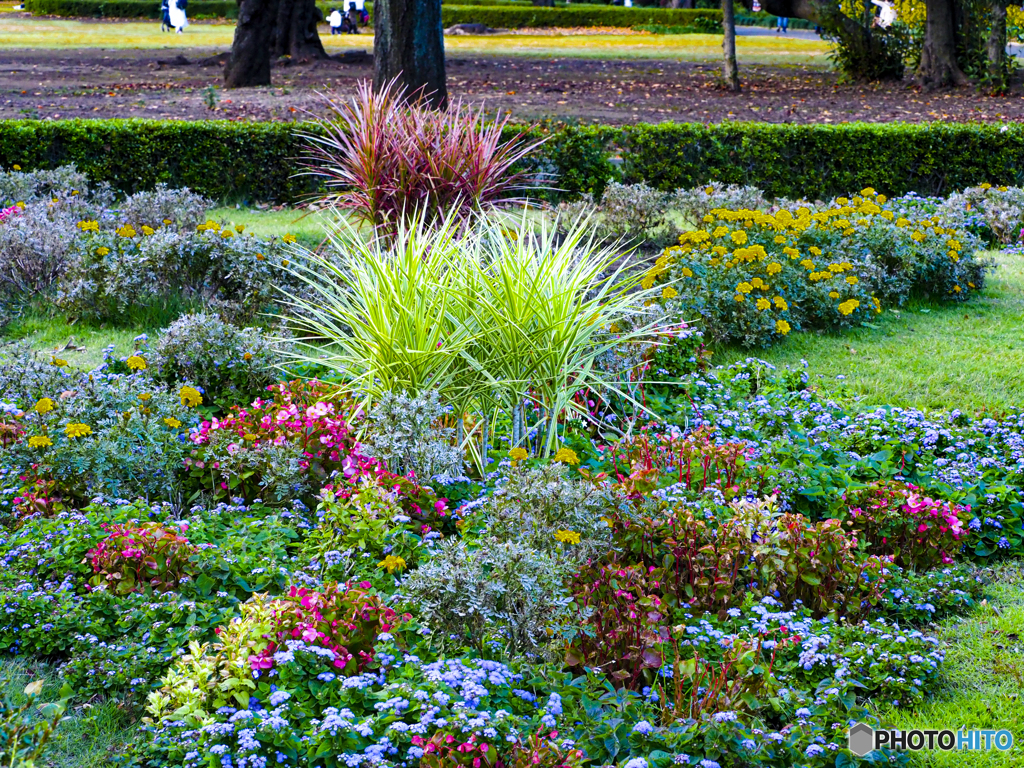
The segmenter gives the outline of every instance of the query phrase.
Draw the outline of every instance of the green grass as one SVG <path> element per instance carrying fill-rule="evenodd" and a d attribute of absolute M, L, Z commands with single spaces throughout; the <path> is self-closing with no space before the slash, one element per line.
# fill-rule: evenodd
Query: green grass
<path fill-rule="evenodd" d="M 318 213 L 309 213 L 305 211 L 288 208 L 277 210 L 262 210 L 250 208 L 220 207 L 208 211 L 207 217 L 216 221 L 226 220 L 230 225 L 243 225 L 250 232 L 262 237 L 281 236 L 288 232 L 308 246 L 315 246 L 323 240 L 323 216 Z"/>
<path fill-rule="evenodd" d="M 978 768 L 1024 766 L 1024 753 L 1019 740 L 1024 737 L 1019 728 L 1024 719 L 1024 700 L 1020 697 L 1024 686 L 1024 572 L 1019 561 L 998 567 L 987 601 L 967 616 L 943 622 L 935 633 L 945 645 L 946 655 L 943 686 L 938 696 L 913 710 L 881 710 L 878 715 L 898 729 L 957 729 L 961 727 L 984 729 L 1010 728 L 1018 741 L 1008 752 L 943 752 L 938 750 L 915 754 L 912 765 L 930 768 Z"/>
<path fill-rule="evenodd" d="M 94 698 L 87 702 L 73 700 L 40 759 L 35 764 L 37 768 L 95 768 L 112 764 L 111 758 L 120 753 L 141 736 L 138 726 L 139 710 L 122 700 Z M 19 703 L 24 701 L 23 691 L 27 684 L 36 680 L 44 680 L 44 687 L 39 701 L 46 702 L 58 701 L 61 683 L 53 666 L 40 662 L 34 662 L 19 658 L 0 657 L 0 684 L 3 688 L 2 694 Z"/>
<path fill-rule="evenodd" d="M 445 41 L 446 52 L 456 55 L 475 55 L 631 59 L 676 59 L 688 61 L 720 61 L 722 36 L 707 34 L 668 35 L 584 34 L 563 34 L 556 29 L 534 33 L 447 37 Z M 0 48 L 7 49 L 162 49 L 171 48 L 228 49 L 232 43 L 235 22 L 202 22 L 190 25 L 182 35 L 160 34 L 158 22 L 24 18 L 19 15 L 0 18 Z M 767 36 L 739 36 L 737 40 L 737 54 L 741 65 L 762 64 L 827 66 L 828 43 L 816 40 Z M 327 50 L 374 47 L 372 34 L 331 36 L 323 24 L 320 28 L 321 40 Z"/>
<path fill-rule="evenodd" d="M 727 348 L 715 351 L 712 364 L 728 364 L 754 355 L 778 366 L 800 366 L 803 359 L 808 362 L 812 383 L 829 392 L 852 395 L 871 405 L 887 404 L 930 409 L 1003 410 L 1024 404 L 1024 257 L 992 253 L 998 266 L 981 295 L 962 305 L 912 303 L 898 311 L 885 311 L 871 327 L 840 334 L 795 334 L 770 350 Z"/>

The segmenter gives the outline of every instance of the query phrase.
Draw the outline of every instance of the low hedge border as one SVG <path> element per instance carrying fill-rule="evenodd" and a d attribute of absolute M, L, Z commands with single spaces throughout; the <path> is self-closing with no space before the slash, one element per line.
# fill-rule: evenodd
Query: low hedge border
<path fill-rule="evenodd" d="M 662 24 L 668 26 L 682 26 L 690 24 L 698 17 L 721 21 L 721 11 L 702 9 L 631 8 L 608 6 L 570 6 L 553 8 L 499 4 L 492 0 L 486 5 L 443 5 L 442 18 L 445 27 L 462 23 L 480 23 L 497 28 L 544 27 L 587 27 L 596 26 L 629 27 L 642 24 Z M 152 0 L 26 0 L 26 9 L 36 15 L 89 18 L 137 18 L 160 19 L 160 5 Z M 206 17 L 237 18 L 238 6 L 234 0 L 189 0 L 188 15 L 193 18 Z M 344 5 L 342 0 L 335 3 L 320 3 L 321 10 L 328 12 L 331 7 Z M 367 4 L 368 9 L 372 13 L 372 5 Z"/>
<path fill-rule="evenodd" d="M 871 186 L 891 196 L 912 191 L 926 195 L 941 195 L 979 183 L 1024 185 L 1024 127 L 977 124 L 883 124 L 803 125 L 728 123 L 714 125 L 665 123 L 658 125 L 576 127 L 550 126 L 526 129 L 530 135 L 548 134 L 549 140 L 528 163 L 532 168 L 546 172 L 557 192 L 547 197 L 564 199 L 585 191 L 600 192 L 609 180 L 644 181 L 660 189 L 689 188 L 712 181 L 756 185 L 772 197 L 825 199 Z M 187 187 L 217 200 L 294 202 L 316 191 L 313 178 L 294 175 L 303 144 L 294 131 L 308 126 L 285 123 L 130 120 L 0 121 L 0 168 L 51 168 L 73 162 L 95 182 L 105 181 L 124 194 L 151 188 L 158 183 Z"/>

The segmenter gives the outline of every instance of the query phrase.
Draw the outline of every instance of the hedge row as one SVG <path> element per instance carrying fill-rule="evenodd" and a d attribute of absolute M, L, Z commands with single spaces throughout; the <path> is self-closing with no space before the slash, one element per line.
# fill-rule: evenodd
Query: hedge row
<path fill-rule="evenodd" d="M 37 15 L 92 18 L 146 18 L 159 20 L 161 16 L 160 3 L 151 0 L 25 0 L 26 10 Z M 236 0 L 190 0 L 188 7 L 188 15 L 192 18 L 208 17 L 213 18 L 237 18 L 238 8 Z"/>
<path fill-rule="evenodd" d="M 627 27 L 643 24 L 657 24 L 680 26 L 692 23 L 695 18 L 702 16 L 721 21 L 721 11 L 651 8 L 647 9 L 589 5 L 548 8 L 525 5 L 498 4 L 493 0 L 488 5 L 443 5 L 442 17 L 444 26 L 462 23 L 482 23 L 495 28 L 616 26 Z M 160 18 L 160 4 L 154 0 L 26 0 L 26 9 L 38 15 L 97 18 Z M 190 17 L 214 17 L 237 18 L 238 8 L 235 0 L 189 0 L 188 11 Z M 324 11 L 334 6 L 328 2 L 320 4 Z M 339 0 L 334 5 L 343 6 L 345 1 Z"/>
<path fill-rule="evenodd" d="M 445 5 L 441 7 L 444 26 L 461 23 L 481 23 L 494 28 L 547 27 L 630 27 L 647 24 L 660 24 L 668 26 L 682 26 L 690 24 L 697 18 L 703 17 L 721 21 L 722 15 L 720 10 L 665 9 L 659 8 L 631 8 L 611 6 L 577 5 L 551 8 L 541 7 L 522 8 L 518 7 Z"/>
<path fill-rule="evenodd" d="M 572 127 L 546 131 L 550 138 L 531 162 L 553 174 L 552 182 L 565 196 L 584 191 L 600 191 L 609 180 L 644 181 L 663 190 L 695 186 L 712 181 L 758 185 L 771 196 L 826 198 L 870 186 L 891 195 L 914 191 L 925 195 L 942 194 L 983 182 L 1024 185 L 1024 127 L 1013 124 L 1003 127 L 975 124 L 853 124 L 829 126 L 732 123 L 714 125 L 666 123 L 623 127 Z M 296 135 L 297 124 L 126 120 L 22 121 L 0 121 L 0 168 L 52 168 L 72 161 L 94 181 L 106 181 L 125 193 L 151 188 L 159 182 L 190 188 L 218 200 L 293 202 L 316 190 L 311 178 L 294 176 L 303 145 Z"/>
<path fill-rule="evenodd" d="M 770 28 L 774 28 L 778 22 L 778 17 L 760 14 L 753 15 L 741 14 L 737 14 L 735 18 L 735 24 L 738 26 L 750 26 Z M 815 28 L 815 24 L 807 20 L 795 18 L 789 18 L 788 28 L 792 29 L 799 29 L 803 30 Z"/>

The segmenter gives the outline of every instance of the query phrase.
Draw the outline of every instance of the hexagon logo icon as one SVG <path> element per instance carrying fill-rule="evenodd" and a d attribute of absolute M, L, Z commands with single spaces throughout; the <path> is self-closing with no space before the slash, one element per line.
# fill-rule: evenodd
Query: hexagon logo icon
<path fill-rule="evenodd" d="M 873 750 L 874 738 L 874 729 L 867 724 L 858 722 L 849 728 L 848 733 L 848 748 L 855 755 L 859 757 L 863 757 Z"/>

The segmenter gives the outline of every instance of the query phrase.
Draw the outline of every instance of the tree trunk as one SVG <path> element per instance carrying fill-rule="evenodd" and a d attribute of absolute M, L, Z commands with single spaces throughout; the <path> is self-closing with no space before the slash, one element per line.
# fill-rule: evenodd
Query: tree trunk
<path fill-rule="evenodd" d="M 278 0 L 240 0 L 238 21 L 236 26 L 231 53 L 225 69 L 225 86 L 229 88 L 265 85 L 271 85 L 270 63 L 270 53 L 275 31 L 274 26 L 279 4 Z"/>
<path fill-rule="evenodd" d="M 393 80 L 397 80 L 411 98 L 424 98 L 432 107 L 446 108 L 448 97 L 446 85 L 443 34 L 440 0 L 377 0 L 374 4 L 374 86 L 377 91 Z"/>
<path fill-rule="evenodd" d="M 271 85 L 271 61 L 273 57 L 288 56 L 295 60 L 328 57 L 318 36 L 317 23 L 324 18 L 313 0 L 239 0 L 239 14 L 230 57 L 225 69 L 225 86 L 229 88 L 265 85 Z"/>
<path fill-rule="evenodd" d="M 1004 92 L 1007 84 L 1006 69 L 1005 65 L 1007 40 L 1007 14 L 1005 0 L 992 0 L 991 11 L 991 26 L 987 44 L 988 71 L 989 79 L 994 88 L 1000 92 Z"/>
<path fill-rule="evenodd" d="M 316 7 L 315 0 L 280 0 L 275 28 L 275 37 L 272 52 L 273 57 L 289 56 L 294 60 L 328 58 L 319 37 L 317 24 L 323 20 L 323 13 Z"/>
<path fill-rule="evenodd" d="M 967 85 L 970 81 L 960 68 L 956 60 L 954 14 L 954 0 L 925 0 L 926 14 L 924 42 L 917 77 L 919 84 L 926 89 L 930 89 L 950 85 Z"/>
<path fill-rule="evenodd" d="M 734 15 L 734 0 L 722 0 L 723 22 L 723 49 L 724 53 L 723 66 L 723 76 L 727 88 L 731 91 L 736 92 L 740 91 L 740 86 L 736 56 L 736 39 Z"/>

